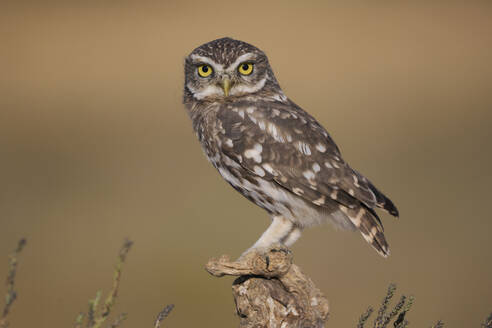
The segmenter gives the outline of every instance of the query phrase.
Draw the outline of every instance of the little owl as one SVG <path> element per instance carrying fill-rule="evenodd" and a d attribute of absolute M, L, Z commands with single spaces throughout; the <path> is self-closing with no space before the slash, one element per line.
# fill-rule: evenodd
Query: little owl
<path fill-rule="evenodd" d="M 328 221 L 344 229 L 358 230 L 369 244 L 380 254 L 385 257 L 389 255 L 389 249 L 376 208 L 382 208 L 394 216 L 398 216 L 398 211 L 392 202 L 365 177 L 347 164 L 342 158 L 339 149 L 325 129 L 309 114 L 284 95 L 275 77 L 264 52 L 250 44 L 229 38 L 222 38 L 202 45 L 191 52 L 185 61 L 184 103 L 192 121 L 193 128 L 208 159 L 230 185 L 248 199 L 268 212 L 272 220 L 271 225 L 249 250 L 264 251 L 274 244 L 292 245 L 300 236 L 302 229 Z"/>

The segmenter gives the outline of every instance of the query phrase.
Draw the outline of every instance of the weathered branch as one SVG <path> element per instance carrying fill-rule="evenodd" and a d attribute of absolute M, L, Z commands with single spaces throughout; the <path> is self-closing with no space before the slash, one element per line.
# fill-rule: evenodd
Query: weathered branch
<path fill-rule="evenodd" d="M 228 257 L 224 256 L 217 260 L 212 258 L 206 266 L 206 270 L 217 278 L 225 275 L 240 276 L 234 282 L 232 287 L 237 313 L 240 318 L 240 328 L 257 328 L 261 327 L 270 328 L 306 328 L 311 327 L 322 328 L 328 318 L 329 312 L 328 301 L 321 292 L 314 284 L 311 279 L 301 272 L 300 268 L 292 263 L 292 253 L 286 248 L 279 246 L 271 249 L 264 254 L 254 252 L 247 255 L 239 261 L 231 262 Z"/>

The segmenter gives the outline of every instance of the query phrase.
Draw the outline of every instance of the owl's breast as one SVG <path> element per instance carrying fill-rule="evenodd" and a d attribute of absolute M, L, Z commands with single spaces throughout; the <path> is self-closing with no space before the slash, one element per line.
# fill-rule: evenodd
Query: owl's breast
<path fill-rule="evenodd" d="M 341 220 L 335 215 L 338 209 L 335 205 L 332 209 L 328 207 L 322 208 L 311 204 L 300 197 L 283 188 L 272 180 L 268 180 L 251 173 L 236 162 L 223 154 L 218 161 L 211 159 L 220 174 L 232 187 L 246 198 L 269 213 L 272 216 L 281 215 L 292 222 L 301 227 L 311 226 L 320 224 L 330 219 L 339 226 L 346 226 L 346 220 Z"/>

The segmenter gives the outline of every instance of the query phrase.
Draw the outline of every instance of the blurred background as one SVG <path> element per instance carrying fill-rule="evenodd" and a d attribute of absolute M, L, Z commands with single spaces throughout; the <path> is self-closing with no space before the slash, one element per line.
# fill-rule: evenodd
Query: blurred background
<path fill-rule="evenodd" d="M 177 306 L 165 323 L 165 327 L 237 327 L 231 290 L 232 278 L 214 279 L 203 270 L 208 258 L 226 253 L 235 258 L 254 243 L 270 222 L 267 214 L 243 198 L 224 182 L 204 157 L 181 102 L 184 57 L 200 44 L 226 35 L 252 43 L 265 51 L 286 94 L 324 124 L 341 148 L 345 159 L 370 179 L 396 203 L 402 216 L 399 220 L 381 214 L 393 255 L 384 260 L 356 233 L 335 231 L 330 225 L 307 230 L 293 248 L 295 260 L 329 298 L 331 305 L 330 327 L 352 327 L 369 304 L 378 304 L 390 282 L 398 283 L 399 291 L 417 297 L 409 319 L 413 327 L 426 327 L 441 318 L 451 327 L 477 327 L 492 309 L 491 199 L 492 170 L 492 3 L 488 1 L 389 2 L 385 1 L 295 1 L 201 2 L 161 0 L 157 1 L 2 2 L 0 21 L 0 276 L 7 273 L 7 256 L 21 236 L 29 240 L 21 258 L 17 279 L 19 296 L 10 319 L 15 327 L 68 327 L 98 289 L 109 290 L 116 254 L 125 236 L 135 241 L 124 269 L 116 312 L 129 312 L 125 327 L 150 327 L 163 305 L 173 303 Z"/>

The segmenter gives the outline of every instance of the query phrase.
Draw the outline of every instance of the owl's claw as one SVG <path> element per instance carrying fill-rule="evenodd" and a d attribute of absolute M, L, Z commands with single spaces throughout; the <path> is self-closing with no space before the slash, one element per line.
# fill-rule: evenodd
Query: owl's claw
<path fill-rule="evenodd" d="M 291 253 L 290 249 L 286 246 L 280 243 L 277 243 L 273 244 L 268 247 L 252 247 L 247 250 L 235 261 L 240 262 L 246 261 L 245 260 L 249 257 L 256 254 L 257 255 L 266 256 L 270 253 L 282 252 L 286 254 L 286 255 Z"/>
<path fill-rule="evenodd" d="M 267 252 L 270 253 L 279 253 L 277 252 L 284 253 L 286 257 L 287 256 L 293 253 L 291 251 L 289 248 L 282 244 L 275 244 L 273 245 L 267 249 Z"/>

